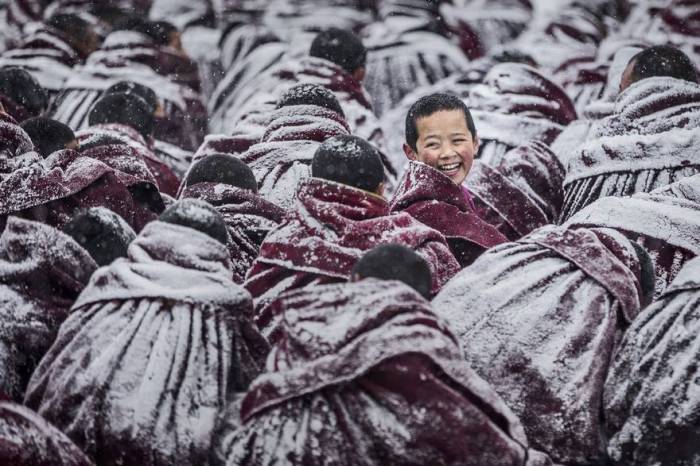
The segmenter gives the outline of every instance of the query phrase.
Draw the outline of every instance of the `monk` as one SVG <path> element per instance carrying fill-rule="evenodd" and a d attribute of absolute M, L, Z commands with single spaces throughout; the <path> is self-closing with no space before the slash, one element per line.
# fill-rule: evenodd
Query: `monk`
<path fill-rule="evenodd" d="M 468 265 L 485 250 L 506 241 L 505 237 L 477 215 L 469 191 L 463 184 L 471 169 L 479 145 L 479 141 L 471 114 L 460 98 L 446 94 L 431 94 L 420 99 L 412 106 L 406 117 L 406 141 L 404 151 L 411 162 L 391 202 L 391 212 L 405 211 L 424 224 L 442 233 L 446 238 L 453 254 L 463 267 Z"/>
<path fill-rule="evenodd" d="M 211 154 L 201 159 L 192 166 L 184 182 L 184 186 L 180 195 L 181 199 L 191 198 L 200 199 L 209 203 L 223 216 L 229 234 L 228 247 L 233 268 L 233 282 L 242 283 L 253 262 L 258 255 L 260 247 L 267 234 L 281 222 L 285 213 L 283 209 L 259 196 L 255 177 L 251 169 L 240 159 L 224 154 Z"/>
<path fill-rule="evenodd" d="M 68 149 L 77 149 L 79 144 L 73 131 L 66 125 L 53 119 L 42 117 L 35 117 L 24 121 L 21 125 L 22 129 L 28 134 L 32 141 L 35 151 L 45 158 L 57 151 Z"/>
<path fill-rule="evenodd" d="M 645 251 L 614 230 L 567 229 L 548 225 L 515 242 L 501 245 L 488 251 L 452 279 L 432 301 L 436 312 L 451 324 L 463 349 L 468 364 L 493 387 L 521 420 L 531 445 L 550 455 L 557 464 L 605 464 L 607 458 L 601 416 L 603 387 L 610 360 L 616 349 L 619 337 L 653 296 L 653 265 Z"/>
<path fill-rule="evenodd" d="M 121 257 L 126 257 L 129 244 L 135 239 L 136 235 L 132 228 L 120 217 L 115 213 L 103 207 L 94 207 L 77 212 L 63 228 L 63 232 L 71 237 L 89 253 L 98 266 L 105 266 L 110 264 L 115 260 Z"/>
<path fill-rule="evenodd" d="M 697 334 L 700 329 L 700 259 L 696 258 L 686 263 L 674 280 L 653 305 L 640 314 L 627 332 L 614 359 L 605 387 L 605 406 L 604 417 L 609 440 L 608 452 L 617 465 L 641 465 L 656 464 L 691 465 L 700 462 L 700 454 L 695 444 L 699 419 L 698 398 L 694 393 L 697 386 L 698 369 L 696 363 Z"/>
<path fill-rule="evenodd" d="M 700 88 L 694 65 L 684 53 L 671 47 L 659 46 L 646 49 L 632 58 L 623 74 L 620 85 L 622 91 L 616 100 L 614 113 L 595 123 L 589 133 L 588 140 L 569 161 L 565 183 L 565 196 L 560 222 L 564 221 L 597 199 L 608 196 L 627 196 L 637 193 L 645 193 L 700 171 L 697 129 L 700 124 Z"/>
<path fill-rule="evenodd" d="M 13 118 L 16 122 L 20 123 L 29 118 L 41 115 L 46 109 L 49 103 L 49 97 L 46 91 L 30 73 L 23 69 L 16 67 L 7 67 L 0 70 L 0 102 L 5 112 Z"/>
<path fill-rule="evenodd" d="M 174 204 L 156 221 L 149 224 L 129 247 L 128 256 L 98 270 L 74 305 L 55 342 L 33 375 L 24 402 L 64 432 L 99 465 L 138 464 L 144 466 L 167 464 L 205 464 L 216 417 L 235 392 L 244 391 L 261 368 L 269 346 L 252 325 L 252 302 L 249 294 L 231 281 L 230 260 L 225 246 L 226 228 L 221 216 L 206 202 L 189 199 Z"/>
<path fill-rule="evenodd" d="M 436 316 L 425 299 L 410 287 L 396 280 L 366 278 L 354 283 L 328 284 L 287 293 L 276 308 L 280 316 L 279 337 L 267 360 L 267 370 L 254 381 L 243 399 L 228 408 L 216 440 L 212 464 L 218 466 L 263 466 L 281 464 L 313 466 L 326 464 L 351 465 L 540 465 L 551 464 L 545 456 L 529 448 L 520 424 L 496 393 L 464 363 L 458 343 L 445 322 Z"/>
<path fill-rule="evenodd" d="M 460 268 L 441 234 L 415 220 L 407 213 L 389 214 L 389 205 L 382 196 L 384 175 L 379 155 L 369 143 L 355 136 L 339 136 L 326 141 L 316 151 L 311 166 L 311 178 L 301 184 L 297 193 L 296 203 L 280 226 L 268 234 L 260 249 L 260 253 L 247 276 L 245 285 L 256 301 L 256 317 L 259 328 L 265 329 L 271 316 L 267 314 L 269 305 L 285 291 L 327 283 L 346 282 L 350 277 L 352 267 L 364 252 L 380 244 L 396 243 L 405 245 L 413 249 L 429 262 L 433 280 L 430 293 L 435 294 L 446 281 Z"/>

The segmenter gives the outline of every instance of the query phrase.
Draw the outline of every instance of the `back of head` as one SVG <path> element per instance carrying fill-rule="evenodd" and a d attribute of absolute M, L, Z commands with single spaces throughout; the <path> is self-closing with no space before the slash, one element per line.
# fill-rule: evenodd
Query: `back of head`
<path fill-rule="evenodd" d="M 623 80 L 628 78 L 628 84 L 623 87 L 646 78 L 657 77 L 670 77 L 696 83 L 698 82 L 697 70 L 695 66 L 688 56 L 680 50 L 670 46 L 663 45 L 650 47 L 640 52 L 633 57 L 628 64 L 628 68 L 623 75 Z"/>
<path fill-rule="evenodd" d="M 89 114 L 88 119 L 89 125 L 106 124 L 120 124 L 127 125 L 133 128 L 146 138 L 150 137 L 153 131 L 154 121 L 154 116 L 147 104 L 143 99 L 132 94 L 110 94 L 102 97 L 95 103 Z"/>
<path fill-rule="evenodd" d="M 99 46 L 99 38 L 94 26 L 87 21 L 76 14 L 64 14 L 60 13 L 52 16 L 47 20 L 46 24 L 56 30 L 60 31 L 72 47 L 78 51 L 84 58 Z"/>
<path fill-rule="evenodd" d="M 252 191 L 257 193 L 257 184 L 256 179 L 251 169 L 241 160 L 233 156 L 222 154 L 211 154 L 193 164 L 186 178 L 185 183 L 186 186 L 192 186 L 199 183 L 207 182 L 225 184 Z"/>
<path fill-rule="evenodd" d="M 158 101 L 156 93 L 151 88 L 135 82 L 129 81 L 120 81 L 107 88 L 103 95 L 120 94 L 134 95 L 143 99 L 146 104 L 155 112 L 158 105 Z"/>
<path fill-rule="evenodd" d="M 443 93 L 434 93 L 420 98 L 411 106 L 406 116 L 405 123 L 405 132 L 406 142 L 414 151 L 418 151 L 416 145 L 418 138 L 417 120 L 421 118 L 427 117 L 437 112 L 442 111 L 459 110 L 464 113 L 468 129 L 471 134 L 473 141 L 477 136 L 475 125 L 471 114 L 465 103 L 458 97 L 454 95 Z"/>
<path fill-rule="evenodd" d="M 167 208 L 159 217 L 160 221 L 187 227 L 201 232 L 225 245 L 228 241 L 228 236 L 225 222 L 220 213 L 212 206 L 203 200 L 187 198 L 176 202 Z"/>
<path fill-rule="evenodd" d="M 40 117 L 36 117 L 24 121 L 21 126 L 30 137 L 34 145 L 37 152 L 45 158 L 56 151 L 66 149 L 69 144 L 77 139 L 70 127 L 58 121 L 48 118 Z"/>
<path fill-rule="evenodd" d="M 349 31 L 336 28 L 330 28 L 319 33 L 314 39 L 311 46 L 310 51 L 310 56 L 321 58 L 333 62 L 349 73 L 352 73 L 358 69 L 364 67 L 366 62 L 367 51 L 362 42 L 356 35 Z"/>
<path fill-rule="evenodd" d="M 332 137 L 319 146 L 314 155 L 311 166 L 311 172 L 313 177 L 325 179 L 370 192 L 378 192 L 384 180 L 384 171 L 380 156 L 376 149 L 364 139 L 349 135 Z"/>
<path fill-rule="evenodd" d="M 366 253 L 354 266 L 351 273 L 353 279 L 376 278 L 383 280 L 398 280 L 410 286 L 427 299 L 429 300 L 432 282 L 430 268 L 424 259 L 408 247 L 398 244 L 379 245 Z"/>
<path fill-rule="evenodd" d="M 170 45 L 174 35 L 179 34 L 179 30 L 172 24 L 166 21 L 145 21 L 138 23 L 134 23 L 131 29 L 144 34 L 151 38 L 156 45 L 161 46 L 165 46 Z"/>
<path fill-rule="evenodd" d="M 127 248 L 136 235 L 129 225 L 117 214 L 108 209 L 100 207 L 94 207 L 79 212 L 75 215 L 71 219 L 63 228 L 64 233 L 70 236 L 87 251 L 99 266 L 108 265 L 118 258 L 127 256 Z"/>
<path fill-rule="evenodd" d="M 9 67 L 0 69 L 0 92 L 10 99 L 16 104 L 24 107 L 30 116 L 36 116 L 42 113 L 48 105 L 49 97 L 47 92 L 32 75 L 23 69 L 16 67 Z"/>
<path fill-rule="evenodd" d="M 332 92 L 323 86 L 314 84 L 299 84 L 289 89 L 277 100 L 277 109 L 287 106 L 300 105 L 313 105 L 325 108 L 335 112 L 344 117 L 344 112 L 338 100 Z"/>

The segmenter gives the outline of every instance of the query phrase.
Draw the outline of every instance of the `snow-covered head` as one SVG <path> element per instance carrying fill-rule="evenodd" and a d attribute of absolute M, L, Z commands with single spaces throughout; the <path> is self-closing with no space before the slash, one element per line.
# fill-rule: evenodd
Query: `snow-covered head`
<path fill-rule="evenodd" d="M 647 48 L 631 58 L 623 73 L 620 84 L 620 93 L 635 82 L 639 81 L 646 78 L 657 77 L 670 77 L 696 83 L 698 82 L 697 70 L 691 59 L 682 51 L 671 46 L 661 45 Z"/>
<path fill-rule="evenodd" d="M 294 86 L 283 93 L 277 102 L 277 109 L 287 106 L 300 105 L 313 105 L 325 108 L 329 110 L 334 111 L 345 118 L 344 112 L 338 100 L 332 92 L 326 88 L 320 85 L 307 83 Z"/>
<path fill-rule="evenodd" d="M 363 255 L 353 268 L 351 274 L 353 281 L 369 278 L 375 278 L 383 280 L 396 280 L 407 284 L 427 299 L 430 299 L 432 279 L 428 263 L 419 255 L 408 247 L 398 244 L 387 244 L 375 247 Z"/>
<path fill-rule="evenodd" d="M 225 245 L 228 241 L 228 235 L 225 222 L 220 213 L 210 204 L 202 200 L 189 198 L 178 201 L 170 206 L 160 215 L 159 221 L 184 226 L 198 231 L 207 235 Z"/>
<path fill-rule="evenodd" d="M 20 122 L 30 117 L 37 116 L 44 112 L 48 105 L 49 101 L 49 97 L 47 92 L 30 73 L 23 69 L 18 67 L 8 67 L 0 69 L 0 102 L 8 114 Z"/>
<path fill-rule="evenodd" d="M 119 81 L 105 90 L 104 95 L 117 94 L 130 94 L 141 98 L 151 108 L 153 113 L 157 116 L 159 111 L 162 113 L 162 109 L 160 106 L 156 93 L 150 88 L 144 85 L 131 81 Z"/>
<path fill-rule="evenodd" d="M 189 187 L 199 183 L 213 183 L 224 184 L 252 191 L 257 193 L 257 184 L 255 176 L 252 170 L 241 160 L 233 156 L 224 154 L 211 154 L 194 163 L 187 175 L 185 185 Z"/>
<path fill-rule="evenodd" d="M 133 230 L 120 216 L 108 209 L 101 207 L 94 207 L 79 212 L 75 215 L 71 219 L 63 228 L 64 233 L 70 236 L 87 251 L 99 266 L 109 265 L 116 259 L 120 257 L 126 257 L 129 244 L 134 240 L 136 235 Z"/>
<path fill-rule="evenodd" d="M 409 159 L 424 163 L 440 171 L 451 179 L 455 184 L 460 185 L 466 178 L 471 168 L 474 157 L 478 150 L 479 141 L 471 114 L 465 104 L 459 97 L 442 93 L 435 93 L 421 98 L 412 105 L 407 114 L 405 125 L 406 142 L 404 144 L 404 152 Z"/>
<path fill-rule="evenodd" d="M 311 166 L 312 176 L 332 181 L 373 193 L 381 194 L 383 190 L 384 178 L 384 170 L 379 153 L 373 146 L 363 139 L 356 136 L 346 135 L 331 137 L 318 147 L 314 155 Z"/>
<path fill-rule="evenodd" d="M 309 52 L 310 56 L 324 59 L 335 63 L 349 73 L 360 83 L 364 78 L 367 50 L 360 39 L 352 32 L 336 28 L 330 28 L 319 33 L 314 39 Z"/>
<path fill-rule="evenodd" d="M 128 126 L 139 132 L 147 141 L 153 133 L 154 123 L 154 115 L 146 102 L 141 98 L 133 94 L 127 94 L 119 93 L 106 95 L 100 98 L 95 104 L 89 113 L 88 120 L 90 126 L 101 124 L 120 124 Z"/>
<path fill-rule="evenodd" d="M 59 32 L 61 35 L 83 60 L 100 46 L 100 38 L 94 26 L 86 20 L 78 15 L 70 13 L 66 14 L 59 13 L 52 16 L 47 20 L 46 25 Z"/>
<path fill-rule="evenodd" d="M 49 118 L 41 117 L 35 117 L 24 121 L 21 126 L 31 139 L 34 145 L 35 150 L 43 157 L 47 157 L 55 151 L 67 149 L 77 149 L 78 142 L 72 129 L 63 123 Z"/>

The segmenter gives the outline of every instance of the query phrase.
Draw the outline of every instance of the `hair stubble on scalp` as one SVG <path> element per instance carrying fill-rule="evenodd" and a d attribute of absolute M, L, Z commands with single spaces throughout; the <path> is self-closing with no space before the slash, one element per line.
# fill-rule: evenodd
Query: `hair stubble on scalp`
<path fill-rule="evenodd" d="M 445 111 L 458 110 L 463 112 L 466 120 L 467 127 L 473 140 L 477 138 L 476 128 L 471 114 L 465 103 L 459 98 L 453 95 L 442 93 L 435 93 L 420 98 L 411 106 L 406 116 L 405 125 L 405 133 L 406 143 L 415 151 L 417 151 L 418 132 L 417 125 L 418 119 L 429 116 L 440 111 Z"/>

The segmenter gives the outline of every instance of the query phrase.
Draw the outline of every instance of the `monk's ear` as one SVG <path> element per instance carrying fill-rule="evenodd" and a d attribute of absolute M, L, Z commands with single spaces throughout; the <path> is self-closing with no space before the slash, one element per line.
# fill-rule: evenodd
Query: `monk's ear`
<path fill-rule="evenodd" d="M 475 153 L 478 152 L 480 143 L 478 136 L 475 136 L 473 140 L 474 151 Z"/>
<path fill-rule="evenodd" d="M 375 191 L 375 195 L 376 194 L 383 197 L 385 190 L 385 183 L 382 182 L 377 188 Z"/>
<path fill-rule="evenodd" d="M 405 154 L 408 159 L 414 161 L 418 159 L 417 155 L 413 149 L 406 143 L 404 143 L 403 146 L 403 150 Z"/>

